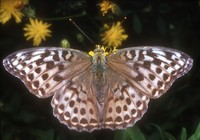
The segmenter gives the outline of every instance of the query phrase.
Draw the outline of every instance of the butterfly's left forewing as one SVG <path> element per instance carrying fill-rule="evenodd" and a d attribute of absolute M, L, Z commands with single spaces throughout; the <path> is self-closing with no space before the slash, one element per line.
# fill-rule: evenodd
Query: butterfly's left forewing
<path fill-rule="evenodd" d="M 85 70 L 91 65 L 91 58 L 86 54 L 77 50 L 70 49 L 54 48 L 34 48 L 30 49 L 26 49 L 12 54 L 5 58 L 3 62 L 4 66 L 8 72 L 22 80 L 31 93 L 41 98 L 48 97 L 52 95 L 60 88 L 65 84 L 69 83 L 70 78 Z"/>

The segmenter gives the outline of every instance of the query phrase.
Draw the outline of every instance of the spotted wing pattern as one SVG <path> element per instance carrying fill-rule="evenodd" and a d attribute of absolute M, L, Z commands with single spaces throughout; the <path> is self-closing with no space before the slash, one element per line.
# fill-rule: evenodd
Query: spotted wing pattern
<path fill-rule="evenodd" d="M 186 54 L 180 51 L 173 49 L 166 48 L 160 47 L 136 47 L 130 48 L 120 50 L 114 54 L 110 55 L 108 58 L 108 64 L 111 69 L 116 70 L 124 77 L 134 86 L 134 88 L 140 91 L 148 97 L 151 98 L 157 98 L 164 94 L 171 86 L 175 80 L 185 74 L 191 69 L 193 64 L 193 60 Z"/>
<path fill-rule="evenodd" d="M 92 79 L 91 74 L 89 71 L 81 73 L 75 77 L 70 81 L 69 86 L 64 86 L 57 91 L 53 97 L 52 101 L 51 103 L 54 109 L 54 114 L 59 120 L 61 122 L 68 126 L 70 129 L 74 129 L 78 131 L 88 131 L 90 132 L 96 129 L 101 129 L 101 113 L 100 115 L 101 110 L 98 104 L 95 93 L 91 91 Z"/>
<path fill-rule="evenodd" d="M 108 68 L 107 73 L 107 80 L 109 84 L 109 89 L 107 93 L 105 104 L 104 113 L 104 119 L 103 123 L 105 128 L 116 129 L 121 129 L 132 126 L 136 121 L 140 119 L 146 111 L 148 107 L 148 103 L 150 98 L 154 99 L 159 97 L 165 93 L 170 87 L 175 80 L 180 77 L 187 73 L 191 68 L 194 61 L 186 54 L 177 50 L 159 47 L 132 47 L 134 48 L 121 49 L 114 53 L 107 56 L 107 64 Z"/>
<path fill-rule="evenodd" d="M 54 115 L 58 118 L 60 122 L 65 124 L 71 129 L 75 129 L 78 131 L 92 131 L 95 129 L 101 129 L 99 110 L 96 99 L 94 93 L 90 91 L 90 87 L 89 86 L 92 81 L 91 77 L 91 57 L 85 53 L 80 51 L 71 49 L 51 48 L 37 48 L 35 49 L 28 49 L 13 53 L 6 58 L 3 62 L 4 66 L 8 72 L 22 80 L 31 93 L 40 98 L 45 98 L 54 95 L 51 103 L 53 110 Z"/>
<path fill-rule="evenodd" d="M 110 79 L 113 80 L 117 80 L 110 83 L 110 84 L 105 101 L 104 111 L 103 118 L 103 124 L 102 124 L 104 128 L 108 128 L 113 130 L 116 129 L 123 129 L 134 125 L 143 115 L 146 111 L 148 106 L 149 98 L 146 96 L 140 91 L 134 88 L 134 87 L 126 78 L 119 76 L 120 77 L 115 77 L 121 74 L 114 73 L 116 74 L 114 79 Z"/>
<path fill-rule="evenodd" d="M 103 101 L 100 105 L 98 97 L 95 92 L 99 88 L 94 86 L 95 80 L 93 76 L 94 73 L 92 57 L 83 52 L 73 49 L 51 48 L 39 48 L 23 50 L 9 55 L 3 62 L 4 66 L 8 72 L 22 80 L 31 93 L 32 93 L 40 98 L 45 98 L 54 95 L 51 103 L 54 115 L 58 118 L 60 122 L 66 125 L 71 129 L 74 129 L 78 131 L 88 131 L 90 132 L 97 129 L 106 128 L 114 130 L 117 129 L 121 129 L 132 126 L 136 121 L 140 120 L 143 115 L 146 111 L 148 107 L 148 103 L 151 98 L 158 98 L 166 92 L 177 78 L 184 75 L 191 69 L 193 61 L 187 54 L 173 49 L 158 47 L 134 47 L 132 48 L 122 49 L 107 56 L 105 60 L 106 69 L 104 73 L 106 83 L 103 88 L 104 93 Z"/>
<path fill-rule="evenodd" d="M 4 59 L 3 64 L 7 71 L 11 73 L 12 75 L 17 77 L 22 80 L 31 93 L 32 93 L 40 98 L 48 97 L 52 95 L 65 84 L 66 86 L 70 81 L 70 80 L 74 75 L 78 75 L 81 71 L 85 71 L 91 64 L 91 58 L 86 54 L 77 50 L 69 49 L 64 50 L 61 48 L 35 48 L 33 49 L 27 49 L 16 52 L 10 55 Z"/>

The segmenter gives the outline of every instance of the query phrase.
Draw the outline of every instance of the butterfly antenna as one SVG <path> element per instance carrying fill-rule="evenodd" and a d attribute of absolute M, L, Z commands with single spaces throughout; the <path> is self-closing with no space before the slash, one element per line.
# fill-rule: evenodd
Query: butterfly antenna
<path fill-rule="evenodd" d="M 94 46 L 96 45 L 92 39 L 84 32 L 83 31 L 70 17 L 69 21 L 73 23 L 72 24 L 85 36 Z"/>

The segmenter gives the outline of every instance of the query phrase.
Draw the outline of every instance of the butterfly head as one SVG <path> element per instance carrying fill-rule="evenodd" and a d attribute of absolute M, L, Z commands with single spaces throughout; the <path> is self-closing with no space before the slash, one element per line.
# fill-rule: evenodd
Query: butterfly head
<path fill-rule="evenodd" d="M 94 54 L 101 54 L 106 55 L 104 54 L 105 52 L 105 48 L 100 46 L 101 45 L 96 45 L 96 47 L 94 51 Z"/>

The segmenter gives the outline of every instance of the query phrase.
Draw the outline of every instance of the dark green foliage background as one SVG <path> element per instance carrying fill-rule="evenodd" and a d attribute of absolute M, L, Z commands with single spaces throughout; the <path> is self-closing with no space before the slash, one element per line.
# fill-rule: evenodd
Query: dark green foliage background
<path fill-rule="evenodd" d="M 68 140 L 72 139 L 89 140 L 96 140 L 101 139 L 109 140 L 113 139 L 118 140 L 172 140 L 176 139 L 181 140 L 196 140 L 200 139 L 200 111 L 200 18 L 200 0 L 153 1 L 145 0 L 128 0 L 114 1 L 121 9 L 117 16 L 112 14 L 108 17 L 101 17 L 97 6 L 98 0 L 62 0 L 58 1 L 52 0 L 51 1 L 45 0 L 30 0 L 30 5 L 35 8 L 37 17 L 52 23 L 51 29 L 53 33 L 51 38 L 45 42 L 40 46 L 59 46 L 62 38 L 67 38 L 73 48 L 85 51 L 93 50 L 94 46 L 83 36 L 80 33 L 71 23 L 66 20 L 52 20 L 52 18 L 67 16 L 72 16 L 76 23 L 93 39 L 96 44 L 100 43 L 100 31 L 103 24 L 112 21 L 122 20 L 125 15 L 128 19 L 122 24 L 130 37 L 124 43 L 122 48 L 127 47 L 148 45 L 149 46 L 162 46 L 174 48 L 185 52 L 191 56 L 194 60 L 194 65 L 191 71 L 183 77 L 177 80 L 166 94 L 162 97 L 156 100 L 152 100 L 149 105 L 149 109 L 142 119 L 132 128 L 114 131 L 108 130 L 102 130 L 91 133 L 80 133 L 70 130 L 62 124 L 53 116 L 52 109 L 50 105 L 51 98 L 45 99 L 39 99 L 31 94 L 21 82 L 5 71 L 1 63 L 0 95 L 1 127 L 0 131 L 2 140 Z M 15 51 L 33 46 L 30 42 L 25 41 L 22 29 L 27 20 L 26 18 L 22 23 L 16 24 L 13 19 L 4 25 L 0 25 L 0 57 L 1 61 L 9 54 Z M 76 38 L 81 35 L 82 40 Z"/>

